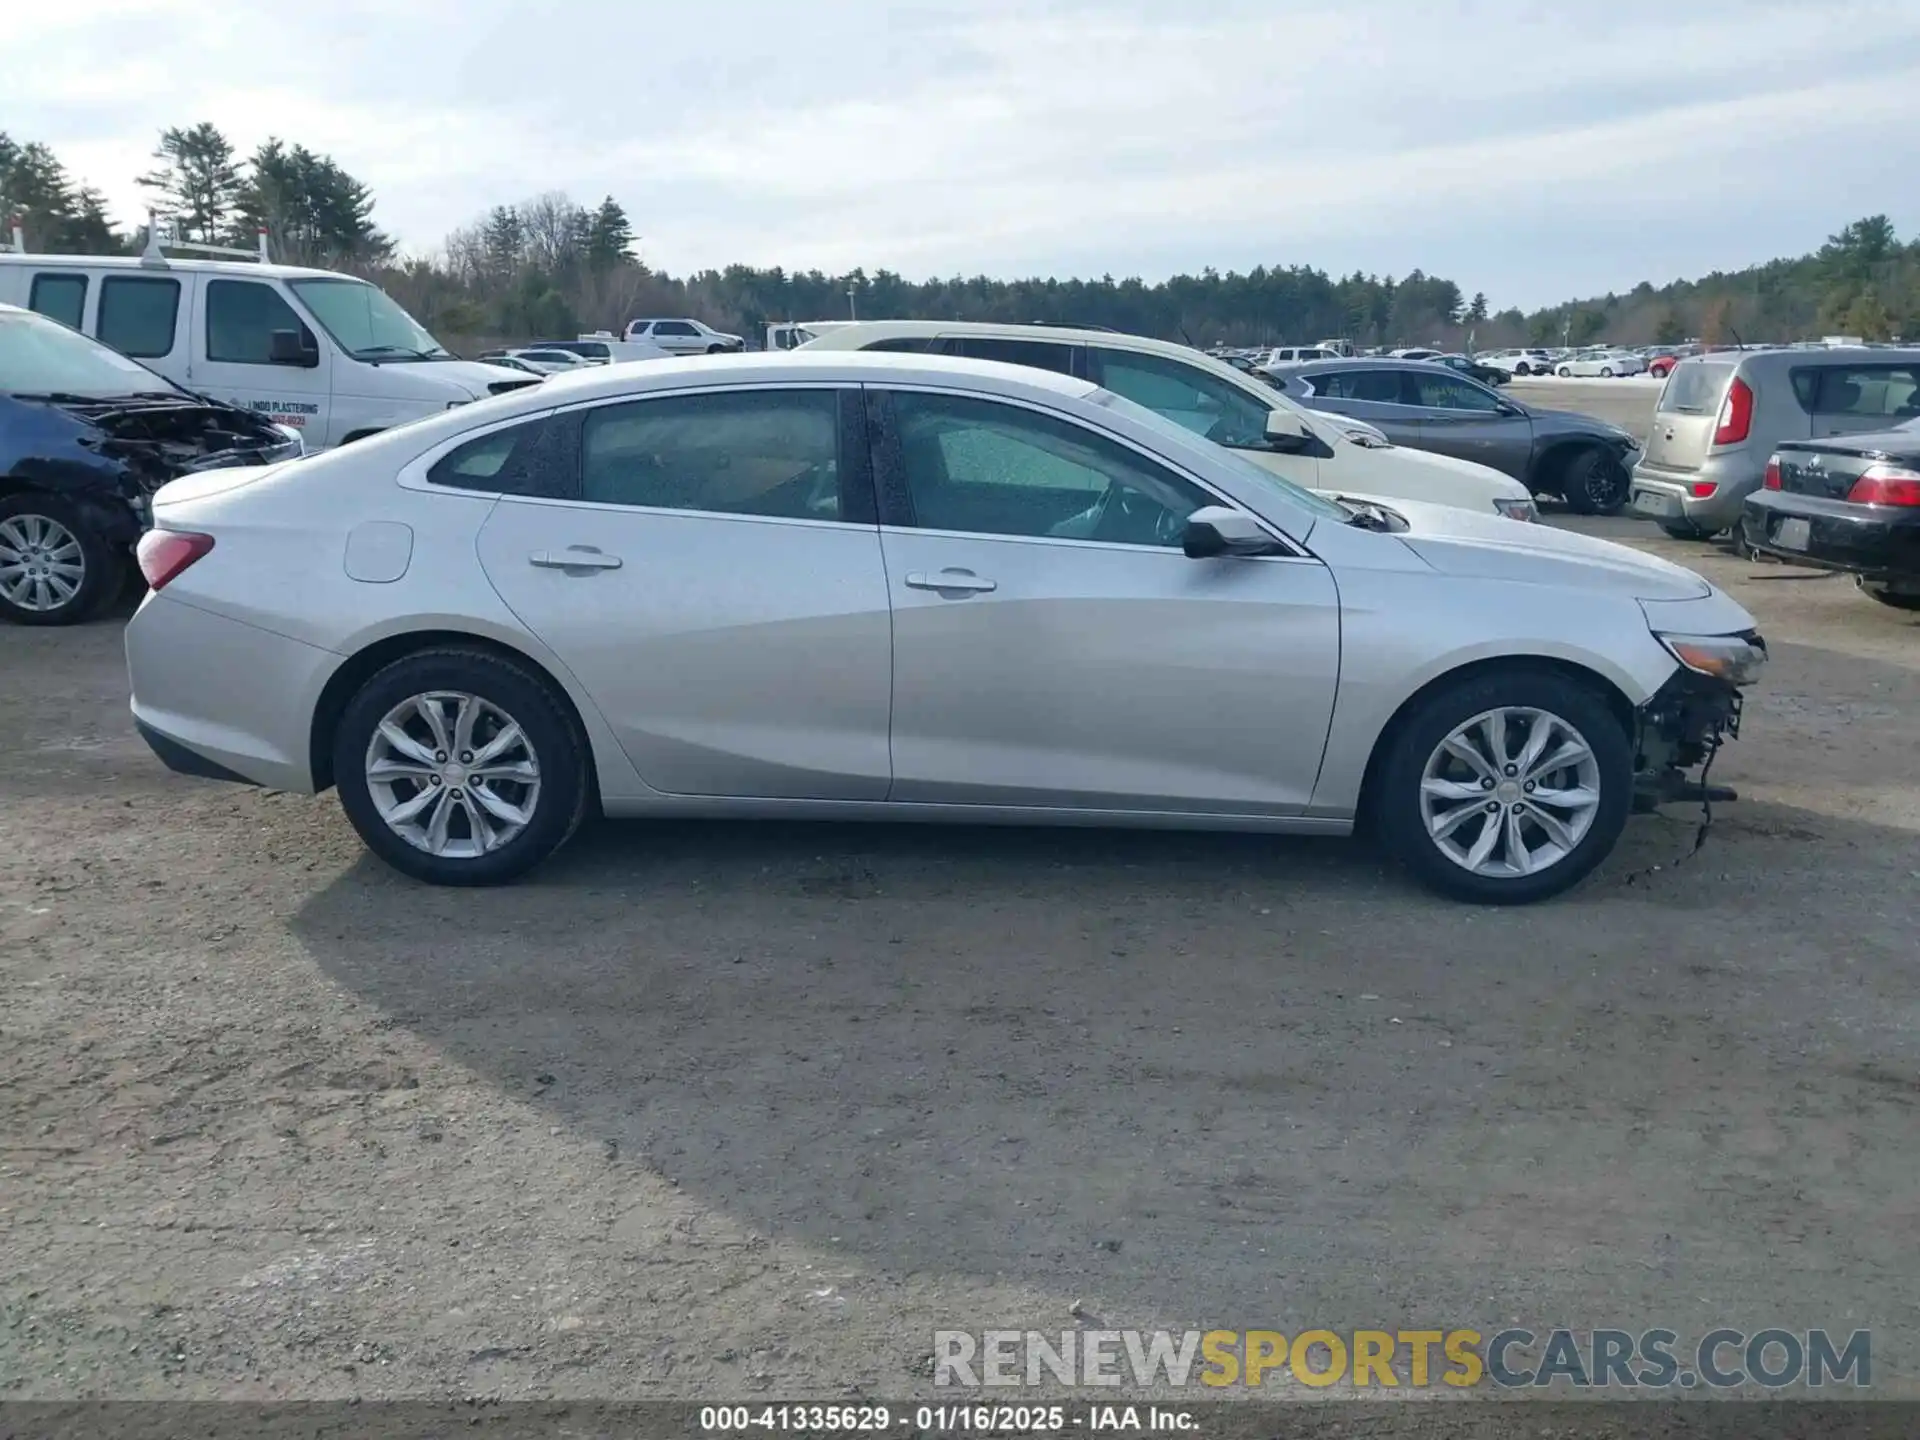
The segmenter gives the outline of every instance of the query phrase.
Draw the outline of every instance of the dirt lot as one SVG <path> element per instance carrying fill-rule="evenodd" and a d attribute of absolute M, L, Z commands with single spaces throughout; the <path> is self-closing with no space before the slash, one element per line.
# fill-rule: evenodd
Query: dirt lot
<path fill-rule="evenodd" d="M 490 893 L 428 891 L 367 860 L 332 801 L 174 779 L 146 754 L 127 720 L 117 621 L 66 632 L 0 631 L 0 1222 L 0 1397 L 901 1395 L 922 1390 L 933 1329 L 1072 1325 L 1071 1305 L 1118 1327 L 1474 1326 L 1873 1327 L 1875 1390 L 1919 1394 L 1920 1122 L 1920 620 L 1872 605 L 1841 581 L 1751 564 L 1618 519 L 1594 527 L 1698 566 L 1754 610 L 1775 647 L 1773 671 L 1716 773 L 1744 793 L 1689 860 L 1697 814 L 1634 821 L 1615 860 L 1567 900 L 1513 913 L 1433 901 L 1352 845 L 1246 837 L 681 824 L 598 828 L 526 885 Z"/>

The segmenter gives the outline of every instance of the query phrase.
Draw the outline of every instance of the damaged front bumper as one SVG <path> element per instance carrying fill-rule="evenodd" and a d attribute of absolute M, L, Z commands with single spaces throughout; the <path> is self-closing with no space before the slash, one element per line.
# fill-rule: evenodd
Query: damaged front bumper
<path fill-rule="evenodd" d="M 1739 737 L 1743 705 L 1742 687 L 1730 680 L 1691 669 L 1683 662 L 1664 685 L 1636 711 L 1634 809 L 1644 812 L 1674 801 L 1731 801 L 1739 798 L 1733 789 L 1707 783 L 1714 757 L 1725 740 Z M 1765 656 L 1765 641 L 1754 631 L 1737 637 Z M 1689 773 L 1699 766 L 1698 778 Z"/>

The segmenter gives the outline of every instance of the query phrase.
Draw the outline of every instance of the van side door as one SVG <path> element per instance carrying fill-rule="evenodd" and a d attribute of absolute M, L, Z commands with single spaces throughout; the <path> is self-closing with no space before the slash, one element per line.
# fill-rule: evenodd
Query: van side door
<path fill-rule="evenodd" d="M 196 277 L 191 343 L 191 387 L 302 432 L 310 451 L 334 444 L 330 390 L 332 355 L 272 281 L 230 275 L 202 273 Z"/>
<path fill-rule="evenodd" d="M 185 321 L 190 313 L 191 299 L 185 292 L 193 277 L 173 274 L 107 273 L 99 277 L 91 332 L 97 340 L 144 364 L 179 384 L 191 386 Z"/>

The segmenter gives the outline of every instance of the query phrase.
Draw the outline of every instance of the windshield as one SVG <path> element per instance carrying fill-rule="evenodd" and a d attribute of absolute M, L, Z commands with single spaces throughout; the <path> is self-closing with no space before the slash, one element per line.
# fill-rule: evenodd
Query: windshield
<path fill-rule="evenodd" d="M 1316 494 L 1244 458 L 1232 449 L 1208 441 L 1192 430 L 1110 390 L 1096 389 L 1086 398 L 1150 429 L 1167 441 L 1186 449 L 1206 447 L 1209 460 L 1229 470 L 1235 477 L 1275 493 L 1311 515 L 1346 522 L 1349 512 Z"/>
<path fill-rule="evenodd" d="M 452 359 L 449 352 L 382 290 L 366 282 L 344 279 L 296 279 L 288 283 L 341 348 L 356 359 Z"/>
<path fill-rule="evenodd" d="M 99 398 L 146 394 L 177 398 L 186 393 L 135 361 L 56 322 L 33 313 L 0 311 L 0 392 L 19 395 L 52 394 Z"/>

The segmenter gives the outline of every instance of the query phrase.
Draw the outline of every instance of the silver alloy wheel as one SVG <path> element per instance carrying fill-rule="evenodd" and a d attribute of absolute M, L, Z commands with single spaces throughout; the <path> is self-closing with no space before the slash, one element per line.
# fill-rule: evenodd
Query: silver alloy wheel
<path fill-rule="evenodd" d="M 1458 725 L 1434 750 L 1424 768 L 1420 789 L 1421 811 L 1430 839 L 1450 860 L 1473 873 L 1496 879 L 1538 874 L 1565 859 L 1587 835 L 1597 817 L 1601 798 L 1598 760 L 1579 730 L 1557 715 L 1536 708 L 1511 706 L 1483 712 Z"/>
<path fill-rule="evenodd" d="M 366 753 L 365 774 L 373 804 L 387 825 L 410 845 L 441 858 L 472 859 L 492 852 L 516 838 L 534 818 L 540 790 L 539 760 L 527 735 L 509 713 L 484 698 L 462 692 L 436 691 L 412 696 L 392 708 L 375 729 Z"/>
<path fill-rule="evenodd" d="M 72 603 L 86 580 L 86 560 L 80 541 L 65 526 L 48 516 L 26 513 L 0 519 L 0 595 L 21 610 L 42 613 L 54 612 Z"/>

